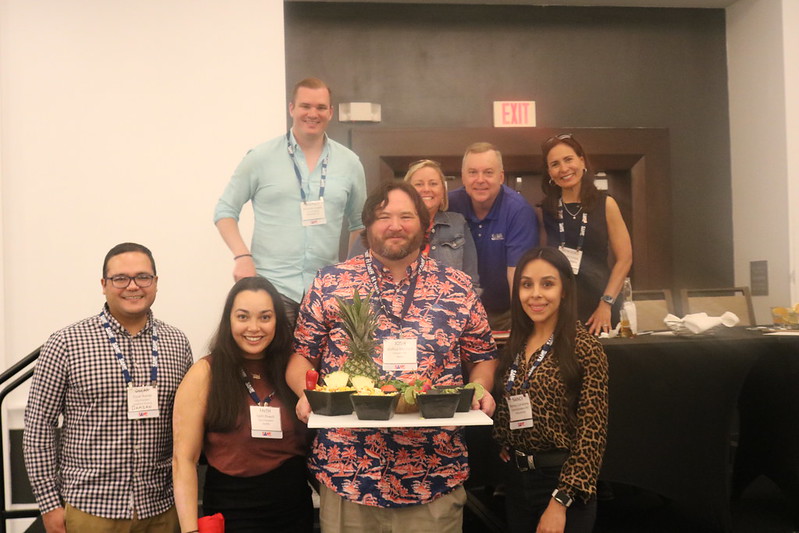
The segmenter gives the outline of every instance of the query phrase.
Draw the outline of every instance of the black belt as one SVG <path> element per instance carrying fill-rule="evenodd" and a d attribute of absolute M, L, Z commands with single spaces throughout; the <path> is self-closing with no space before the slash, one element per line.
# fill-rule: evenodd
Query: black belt
<path fill-rule="evenodd" d="M 518 450 L 513 450 L 515 465 L 520 472 L 546 467 L 562 466 L 565 461 L 569 457 L 569 452 L 565 450 L 555 450 L 531 454 L 527 454 Z"/>

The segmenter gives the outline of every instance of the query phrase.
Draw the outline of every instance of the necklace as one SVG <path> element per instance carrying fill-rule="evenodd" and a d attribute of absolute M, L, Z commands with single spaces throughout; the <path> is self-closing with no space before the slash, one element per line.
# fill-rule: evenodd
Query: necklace
<path fill-rule="evenodd" d="M 582 206 L 580 203 L 580 207 L 577 210 L 576 212 L 572 213 L 568 208 L 566 203 L 562 203 L 563 207 L 566 212 L 575 220 L 582 210 Z"/>

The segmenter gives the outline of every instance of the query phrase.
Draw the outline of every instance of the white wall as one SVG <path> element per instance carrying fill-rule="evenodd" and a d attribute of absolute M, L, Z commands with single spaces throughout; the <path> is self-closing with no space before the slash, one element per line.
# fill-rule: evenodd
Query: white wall
<path fill-rule="evenodd" d="M 796 189 L 799 178 L 796 167 L 796 132 L 798 127 L 795 108 L 791 117 L 786 103 L 797 98 L 796 79 L 788 80 L 786 76 L 796 76 L 795 64 L 792 73 L 785 68 L 790 59 L 795 63 L 798 58 L 795 43 L 792 51 L 784 47 L 787 40 L 796 40 L 794 28 L 799 27 L 796 6 L 788 7 L 796 0 L 740 0 L 726 10 L 729 81 L 732 169 L 734 254 L 736 285 L 750 285 L 749 261 L 767 260 L 769 265 L 769 296 L 753 297 L 758 322 L 771 322 L 769 307 L 797 301 L 795 282 L 791 281 L 791 247 L 797 248 L 797 231 L 790 226 L 797 227 L 795 215 L 790 215 L 798 206 Z M 789 160 L 789 141 L 794 150 Z M 789 294 L 793 285 L 794 297 Z"/>
<path fill-rule="evenodd" d="M 0 272 L 3 276 L 0 333 L 3 350 L 0 367 L 5 368 L 40 345 L 51 332 L 100 310 L 103 300 L 99 281 L 103 256 L 110 247 L 122 241 L 136 241 L 151 247 L 158 267 L 159 291 L 154 310 L 157 316 L 187 332 L 197 357 L 203 355 L 231 283 L 232 261 L 212 222 L 214 204 L 236 165 L 248 148 L 286 130 L 283 0 L 238 0 L 231 2 L 192 0 L 0 0 L 0 190 L 2 194 L 2 242 Z"/>
<path fill-rule="evenodd" d="M 791 259 L 790 278 L 791 288 L 791 302 L 795 303 L 799 302 L 799 33 L 795 32 L 799 24 L 799 2 L 792 0 L 782 0 L 783 15 L 784 41 L 783 45 L 784 53 L 786 106 L 786 142 L 788 177 L 790 255 Z"/>

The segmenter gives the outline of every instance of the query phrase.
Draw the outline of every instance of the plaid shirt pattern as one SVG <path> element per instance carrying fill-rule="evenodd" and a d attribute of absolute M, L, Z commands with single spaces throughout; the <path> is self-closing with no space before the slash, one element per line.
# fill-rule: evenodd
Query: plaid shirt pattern
<path fill-rule="evenodd" d="M 177 387 L 193 361 L 189 342 L 181 331 L 150 316 L 144 329 L 133 337 L 109 314 L 106 305 L 106 312 L 131 374 L 134 386 L 148 385 L 152 359 L 152 330 L 155 323 L 158 333 L 158 373 L 157 382 L 160 417 L 136 420 L 128 420 L 126 386 L 119 364 L 99 316 L 95 315 L 54 333 L 43 346 L 35 369 L 26 410 L 23 443 L 26 467 L 40 511 L 45 514 L 66 502 L 89 514 L 110 519 L 131 519 L 135 511 L 140 519 L 163 513 L 173 505 L 171 468 L 172 448 L 172 408 Z M 55 431 L 61 414 L 64 426 L 57 442 Z"/>
<path fill-rule="evenodd" d="M 469 477 L 468 456 L 462 430 L 449 431 L 441 428 L 340 429 L 318 430 L 309 464 L 319 481 L 344 498 L 365 505 L 390 508 L 427 503 L 461 485 Z M 382 340 L 392 338 L 414 336 L 417 340 L 417 370 L 382 373 L 397 379 L 430 378 L 434 385 L 463 385 L 463 362 L 478 363 L 496 358 L 496 348 L 483 307 L 472 287 L 471 279 L 463 273 L 428 259 L 420 272 L 412 302 L 400 328 L 399 319 L 410 287 L 409 276 L 417 276 L 418 261 L 409 267 L 408 276 L 399 285 L 393 282 L 387 269 L 374 259 L 383 306 L 396 318 L 390 318 L 381 310 L 377 295 L 372 295 L 372 306 L 378 317 L 376 363 L 382 366 Z M 334 296 L 350 302 L 355 288 L 363 297 L 374 289 L 366 270 L 364 256 L 360 255 L 338 265 L 321 269 L 303 302 L 295 334 L 295 351 L 319 366 L 322 377 L 342 367 L 347 357 L 347 339 L 338 316 L 338 307 Z"/>

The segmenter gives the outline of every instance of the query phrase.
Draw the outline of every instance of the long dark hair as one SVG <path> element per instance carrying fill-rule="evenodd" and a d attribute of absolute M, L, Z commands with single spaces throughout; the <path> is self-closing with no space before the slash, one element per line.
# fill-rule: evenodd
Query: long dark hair
<path fill-rule="evenodd" d="M 519 296 L 519 289 L 522 275 L 529 262 L 540 259 L 549 263 L 558 271 L 563 289 L 563 297 L 559 306 L 551 355 L 555 358 L 566 390 L 566 414 L 572 424 L 576 424 L 578 399 L 583 380 L 581 368 L 578 364 L 574 349 L 575 344 L 577 315 L 576 300 L 576 281 L 568 260 L 557 248 L 541 247 L 527 251 L 520 259 L 515 270 L 511 303 L 511 317 L 512 327 L 507 347 L 501 358 L 495 382 L 504 387 L 504 376 L 518 353 L 523 352 L 528 339 L 535 329 L 535 324 L 523 309 Z"/>
<path fill-rule="evenodd" d="M 265 350 L 264 365 L 266 378 L 284 405 L 291 406 L 296 403 L 297 398 L 285 382 L 285 372 L 291 352 L 291 334 L 284 304 L 278 291 L 266 278 L 256 276 L 242 279 L 235 283 L 227 297 L 217 330 L 211 343 L 210 358 L 211 376 L 206 415 L 206 427 L 209 432 L 227 432 L 236 428 L 238 419 L 245 409 L 245 405 L 241 400 L 244 387 L 240 371 L 242 354 L 241 350 L 234 340 L 231 329 L 231 313 L 236 296 L 243 291 L 265 291 L 271 296 L 274 307 L 276 323 L 274 338 Z"/>
<path fill-rule="evenodd" d="M 594 182 L 595 178 L 588 159 L 582 146 L 570 133 L 551 137 L 542 143 L 541 149 L 543 157 L 544 171 L 542 182 L 542 190 L 545 196 L 541 204 L 544 210 L 553 216 L 557 217 L 558 200 L 561 196 L 561 188 L 554 183 L 549 176 L 549 169 L 547 163 L 548 153 L 557 145 L 564 144 L 572 148 L 578 156 L 584 159 L 586 171 L 581 179 L 580 188 L 580 200 L 583 210 L 590 213 L 593 209 L 600 196 L 599 192 Z"/>

